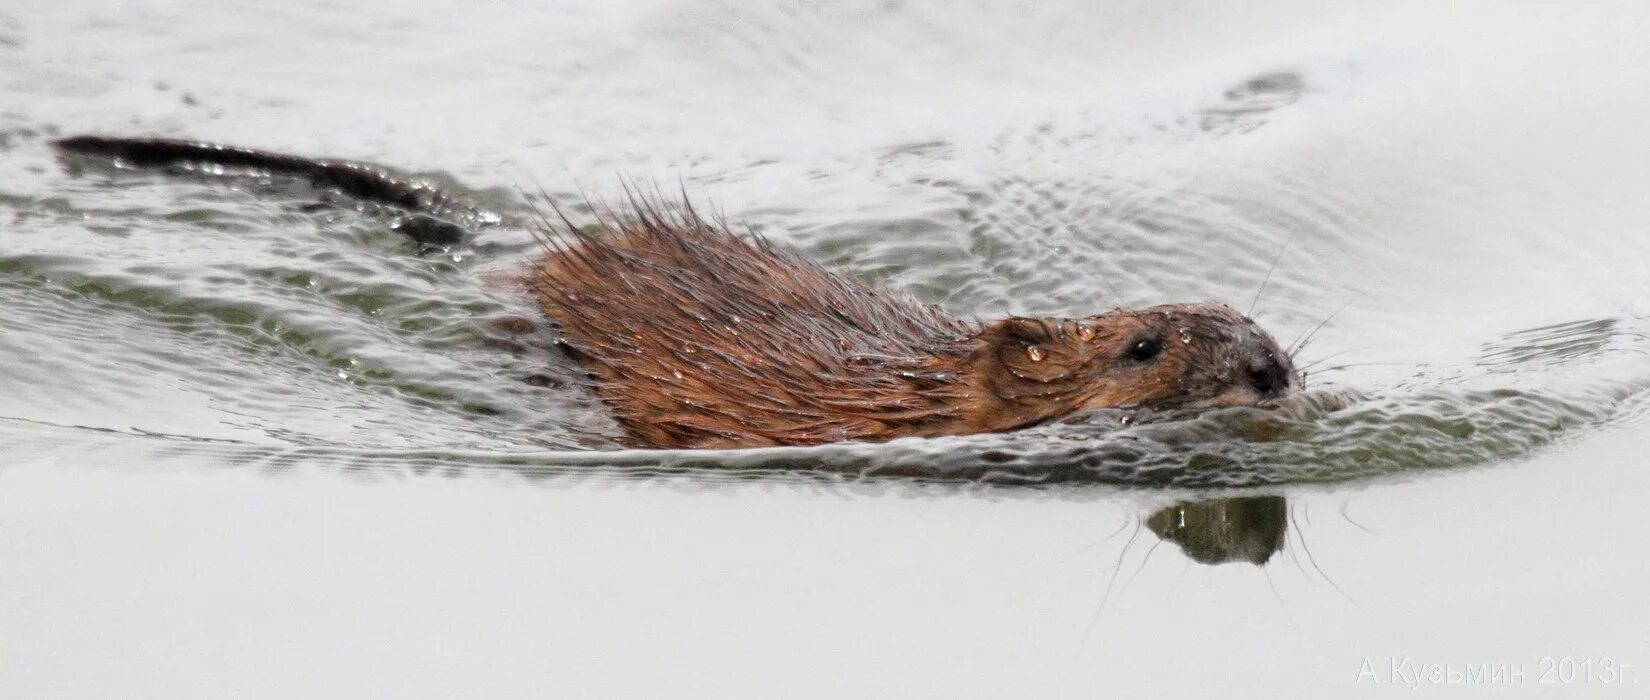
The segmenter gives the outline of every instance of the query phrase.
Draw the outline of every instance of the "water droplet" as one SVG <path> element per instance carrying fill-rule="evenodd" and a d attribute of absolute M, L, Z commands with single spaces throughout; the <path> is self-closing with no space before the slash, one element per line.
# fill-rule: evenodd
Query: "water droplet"
<path fill-rule="evenodd" d="M 1096 336 L 1096 330 L 1091 326 L 1085 323 L 1077 325 L 1077 334 L 1082 341 L 1087 342 L 1093 341 Z"/>
<path fill-rule="evenodd" d="M 679 370 L 672 370 L 673 374 L 676 379 L 680 380 L 684 378 L 684 374 Z"/>
<path fill-rule="evenodd" d="M 1185 327 L 1182 327 L 1178 329 L 1180 341 L 1184 344 L 1189 344 L 1192 339 L 1190 329 Z"/>
<path fill-rule="evenodd" d="M 1046 353 L 1041 347 L 1034 345 L 1026 346 L 1027 357 L 1033 362 L 1039 362 L 1046 358 Z"/>

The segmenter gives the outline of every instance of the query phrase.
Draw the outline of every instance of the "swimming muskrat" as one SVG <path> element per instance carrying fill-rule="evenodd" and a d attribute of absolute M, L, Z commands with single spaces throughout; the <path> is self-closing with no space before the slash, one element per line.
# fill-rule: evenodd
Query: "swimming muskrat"
<path fill-rule="evenodd" d="M 756 236 L 741 238 L 683 203 L 672 205 L 632 196 L 624 213 L 600 215 L 594 227 L 542 220 L 547 252 L 520 277 L 560 336 L 559 341 L 594 380 L 594 387 L 635 446 L 709 448 L 794 445 L 1007 431 L 1102 407 L 1195 408 L 1260 404 L 1287 394 L 1299 384 L 1290 357 L 1255 321 L 1221 303 L 1175 304 L 1071 318 L 1012 317 L 988 323 L 951 317 L 933 306 L 838 275 Z M 466 207 L 461 198 L 367 165 L 186 141 L 82 136 L 54 142 L 65 153 L 113 158 L 119 164 L 221 174 L 227 169 L 305 178 L 317 187 L 421 217 L 403 230 L 426 243 L 451 243 L 460 228 L 438 215 Z"/>

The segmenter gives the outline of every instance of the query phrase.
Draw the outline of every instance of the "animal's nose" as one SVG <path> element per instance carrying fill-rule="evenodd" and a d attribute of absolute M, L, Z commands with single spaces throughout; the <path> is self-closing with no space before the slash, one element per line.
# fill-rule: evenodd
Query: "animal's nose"
<path fill-rule="evenodd" d="M 1246 376 L 1251 385 L 1264 396 L 1273 397 L 1281 395 L 1290 387 L 1290 372 L 1279 360 L 1275 352 L 1263 351 L 1260 355 L 1251 361 L 1246 369 Z"/>

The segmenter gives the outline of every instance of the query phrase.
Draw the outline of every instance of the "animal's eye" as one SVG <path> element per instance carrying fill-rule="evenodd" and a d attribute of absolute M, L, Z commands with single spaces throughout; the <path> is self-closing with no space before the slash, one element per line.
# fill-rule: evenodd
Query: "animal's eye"
<path fill-rule="evenodd" d="M 1152 360 L 1160 354 L 1163 347 L 1161 341 L 1155 338 L 1144 338 L 1135 341 L 1129 346 L 1126 352 L 1127 356 L 1135 361 L 1146 362 Z"/>

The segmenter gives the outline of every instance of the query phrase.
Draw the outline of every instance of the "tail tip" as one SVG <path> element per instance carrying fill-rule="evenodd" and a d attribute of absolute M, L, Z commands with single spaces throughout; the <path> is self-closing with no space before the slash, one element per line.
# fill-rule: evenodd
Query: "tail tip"
<path fill-rule="evenodd" d="M 109 143 L 108 138 L 90 135 L 76 135 L 52 139 L 48 143 L 54 148 L 61 151 L 73 153 L 93 153 L 105 149 Z"/>

